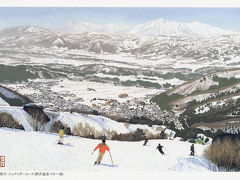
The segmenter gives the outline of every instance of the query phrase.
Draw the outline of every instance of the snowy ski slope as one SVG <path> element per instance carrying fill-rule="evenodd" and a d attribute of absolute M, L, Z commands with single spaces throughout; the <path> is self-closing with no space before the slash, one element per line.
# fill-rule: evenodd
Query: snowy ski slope
<path fill-rule="evenodd" d="M 0 128 L 0 140 L 1 144 L 0 153 L 6 157 L 6 167 L 1 169 L 1 171 L 63 171 L 92 172 L 107 171 L 105 172 L 120 171 L 122 172 L 127 171 L 152 171 L 171 172 L 175 171 L 186 172 L 204 172 L 213 171 L 210 169 L 210 164 L 202 155 L 204 150 L 207 146 L 196 144 L 195 146 L 196 152 L 198 156 L 193 157 L 188 155 L 190 152 L 189 148 L 191 144 L 187 142 L 183 142 L 175 140 L 150 140 L 147 146 L 143 146 L 143 141 L 139 142 L 130 142 L 108 141 L 107 142 L 111 149 L 111 153 L 113 158 L 114 166 L 111 165 L 111 161 L 108 153 L 106 153 L 100 166 L 92 166 L 97 157 L 98 153 L 97 151 L 92 156 L 91 153 L 100 140 L 95 140 L 71 136 L 65 136 L 64 141 L 65 145 L 57 145 L 58 134 L 39 132 L 29 132 L 4 128 Z M 166 148 L 164 150 L 166 154 L 165 156 L 161 155 L 156 149 L 159 142 Z"/>

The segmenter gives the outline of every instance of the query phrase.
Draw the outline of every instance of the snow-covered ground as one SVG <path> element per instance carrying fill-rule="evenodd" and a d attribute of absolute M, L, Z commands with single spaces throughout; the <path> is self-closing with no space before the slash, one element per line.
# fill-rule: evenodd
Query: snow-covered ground
<path fill-rule="evenodd" d="M 93 102 L 90 101 L 95 98 L 106 99 L 115 99 L 120 102 L 126 102 L 127 100 L 131 100 L 135 98 L 142 98 L 150 94 L 156 94 L 160 92 L 163 92 L 164 90 L 144 88 L 138 87 L 116 86 L 114 84 L 102 83 L 86 81 L 72 81 L 67 79 L 63 79 L 65 80 L 60 81 L 59 80 L 57 84 L 51 86 L 50 88 L 52 92 L 67 94 L 62 98 L 69 100 L 78 98 L 82 98 L 82 101 L 79 103 L 85 104 L 91 106 Z M 5 86 L 9 88 L 11 88 L 22 94 L 27 96 L 34 93 L 38 94 L 39 93 L 39 89 L 35 87 L 34 88 L 28 87 L 25 85 L 28 83 L 23 83 L 19 84 L 6 84 Z M 32 82 L 37 82 L 42 83 L 42 82 L 46 84 L 49 82 L 53 82 L 53 80 L 39 79 L 35 79 L 37 80 L 32 80 Z M 124 94 L 124 93 L 128 94 L 128 98 L 121 98 L 117 97 L 121 94 Z M 73 94 L 76 96 L 72 97 L 69 97 L 68 94 Z M 88 88 L 92 88 L 93 89 L 97 91 L 89 91 Z M 40 88 L 47 88 L 44 86 L 42 84 Z M 105 101 L 101 101 L 101 103 L 105 103 Z M 21 88 L 18 87 L 21 86 Z"/>
<path fill-rule="evenodd" d="M 122 76 L 116 76 L 107 74 L 99 73 L 95 75 L 98 77 L 103 78 L 119 78 L 121 82 L 122 81 L 128 81 L 126 80 L 135 81 L 140 80 L 145 81 L 143 80 L 151 79 L 151 82 L 160 84 L 161 85 L 169 83 L 170 84 L 175 85 L 179 85 L 185 82 L 176 78 L 170 79 L 165 80 L 167 79 L 165 79 L 152 76 L 145 77 L 144 75 L 138 75 L 124 76 L 120 75 Z"/>
<path fill-rule="evenodd" d="M 55 121 L 60 121 L 68 126 L 73 130 L 80 123 L 84 124 L 84 125 L 88 124 L 96 130 L 102 132 L 102 133 L 107 135 L 108 131 L 114 131 L 118 133 L 127 133 L 132 132 L 138 129 L 142 129 L 147 130 L 153 134 L 157 134 L 161 132 L 156 129 L 161 128 L 159 129 L 164 129 L 165 126 L 161 126 L 157 125 L 150 127 L 148 125 L 132 124 L 128 124 L 126 127 L 126 123 L 118 122 L 102 116 L 98 116 L 92 115 L 84 116 L 77 113 L 75 113 L 61 112 L 59 116 L 55 119 L 54 119 L 48 123 L 51 124 Z"/>
<path fill-rule="evenodd" d="M 223 100 L 215 101 L 214 101 L 203 105 L 196 108 L 195 110 L 195 114 L 208 112 L 211 108 L 216 108 L 220 107 L 220 108 L 228 104 L 226 99 Z M 239 97 L 240 96 L 235 96 L 231 98 L 231 99 L 235 100 L 233 99 L 237 100 Z"/>
<path fill-rule="evenodd" d="M 129 100 L 136 98 L 140 98 L 144 97 L 149 94 L 155 94 L 160 92 L 162 90 L 156 89 L 152 89 L 136 87 L 116 86 L 114 84 L 100 83 L 85 81 L 70 81 L 66 79 L 65 79 L 57 85 L 52 87 L 51 90 L 54 92 L 68 92 L 72 94 L 75 94 L 77 98 L 78 97 L 83 98 L 83 103 L 91 106 L 92 104 L 91 100 L 95 98 L 110 99 L 116 99 L 121 102 Z M 125 98 L 118 98 L 118 95 L 122 94 L 127 93 L 129 97 Z M 96 90 L 97 91 L 88 91 L 88 88 L 92 88 Z"/>
<path fill-rule="evenodd" d="M 216 85 L 220 84 L 219 83 L 212 80 L 213 76 L 205 76 L 206 80 L 205 81 L 201 78 L 194 81 L 190 83 L 187 83 L 181 86 L 180 84 L 180 87 L 175 89 L 175 90 L 171 92 L 171 94 L 176 93 L 183 95 L 188 95 L 198 90 L 199 91 L 204 91 L 208 90 L 211 86 Z"/>
<path fill-rule="evenodd" d="M 9 104 L 0 97 L 0 106 L 9 106 Z"/>
<path fill-rule="evenodd" d="M 150 140 L 147 146 L 142 146 L 143 142 L 130 142 L 108 141 L 107 142 L 111 149 L 114 166 L 112 166 L 110 158 L 107 152 L 102 160 L 102 164 L 98 166 L 92 166 L 97 157 L 98 153 L 97 151 L 92 156 L 91 153 L 100 140 L 94 140 L 71 136 L 64 136 L 64 143 L 67 145 L 57 145 L 58 134 L 39 132 L 27 132 L 19 130 L 15 130 L 4 128 L 0 128 L 1 155 L 4 155 L 6 159 L 6 167 L 1 169 L 1 171 L 66 171 L 80 171 L 84 172 L 89 171 L 93 171 L 97 172 L 102 171 L 158 171 L 170 172 L 174 171 L 189 172 L 204 172 L 211 171 L 209 162 L 202 155 L 204 150 L 207 146 L 196 144 L 195 149 L 198 156 L 189 156 L 191 143 L 174 140 Z M 165 156 L 161 155 L 156 149 L 159 142 L 164 146 Z"/>

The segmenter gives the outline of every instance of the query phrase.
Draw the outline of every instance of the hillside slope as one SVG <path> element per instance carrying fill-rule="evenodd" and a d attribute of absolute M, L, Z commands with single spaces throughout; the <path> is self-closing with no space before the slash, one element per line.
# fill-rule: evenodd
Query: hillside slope
<path fill-rule="evenodd" d="M 161 104 L 163 103 L 162 99 L 161 98 L 165 95 L 167 99 L 168 97 L 168 102 L 165 101 L 164 103 L 169 105 L 171 106 L 168 110 L 181 106 L 182 107 L 186 106 L 188 102 L 195 100 L 199 102 L 211 98 L 219 93 L 233 93 L 231 94 L 237 93 L 240 87 L 240 69 L 233 69 L 231 70 L 226 70 L 213 73 L 205 75 L 195 80 L 189 81 L 159 95 L 155 97 L 151 100 L 155 102 L 163 109 L 167 109 Z M 174 96 L 178 97 L 176 98 L 170 98 Z"/>
<path fill-rule="evenodd" d="M 163 109 L 174 111 L 179 116 L 181 122 L 189 127 L 198 127 L 206 130 L 215 129 L 215 131 L 219 129 L 223 130 L 227 132 L 235 133 L 240 130 L 240 119 L 239 113 L 240 103 L 240 69 L 232 69 L 230 70 L 220 71 L 203 76 L 195 80 L 187 82 L 157 96 L 151 100 L 155 102 Z"/>
<path fill-rule="evenodd" d="M 23 105 L 28 103 L 32 103 L 33 101 L 29 99 L 29 98 L 18 93 L 17 92 L 5 87 L 1 85 L 0 86 L 0 105 L 3 106 L 23 106 Z"/>

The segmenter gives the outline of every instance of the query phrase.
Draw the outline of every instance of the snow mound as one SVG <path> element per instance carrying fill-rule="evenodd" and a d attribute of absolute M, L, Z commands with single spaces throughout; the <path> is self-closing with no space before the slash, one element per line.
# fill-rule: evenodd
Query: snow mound
<path fill-rule="evenodd" d="M 4 112 L 9 114 L 12 115 L 12 116 L 15 120 L 17 122 L 21 125 L 22 125 L 26 132 L 27 131 L 33 131 L 33 129 L 30 124 L 29 122 L 30 118 L 28 113 L 24 111 L 21 107 L 14 107 L 10 106 L 12 107 L 0 107 L 0 113 L 3 113 Z"/>
<path fill-rule="evenodd" d="M 128 124 L 120 122 L 118 122 L 102 116 L 88 115 L 87 116 L 82 114 L 75 113 L 63 112 L 58 113 L 49 111 L 45 111 L 45 113 L 49 116 L 50 120 L 51 121 L 39 128 L 46 131 L 51 131 L 51 126 L 54 122 L 58 121 L 62 122 L 62 123 L 70 128 L 72 132 L 80 123 L 85 126 L 87 124 L 91 127 L 98 131 L 107 136 L 109 132 L 114 131 L 118 134 L 123 133 L 127 133 L 132 132 L 138 129 L 146 130 L 153 134 L 158 134 L 161 132 L 159 129 L 165 130 L 167 134 L 171 134 L 174 136 L 175 132 L 167 129 L 161 126 L 156 125 L 151 127 L 147 126 L 148 125 L 132 124 Z M 13 116 L 13 117 L 17 122 L 23 126 L 26 131 L 33 131 L 34 127 L 32 127 L 32 125 L 30 117 L 27 112 L 24 111 L 22 107 L 0 107 L 0 112 L 5 112 Z"/>
<path fill-rule="evenodd" d="M 98 116 L 92 115 L 85 116 L 77 113 L 73 113 L 61 112 L 59 117 L 54 120 L 54 121 L 58 121 L 58 120 L 70 127 L 72 131 L 79 123 L 82 123 L 84 125 L 88 124 L 96 130 L 102 132 L 115 131 L 119 133 L 128 133 L 137 130 L 138 128 L 147 130 L 152 133 L 155 134 L 159 133 L 159 131 L 157 130 L 159 126 L 156 126 L 150 127 L 146 125 L 129 124 L 127 127 L 125 123 L 121 123 L 102 116 Z"/>

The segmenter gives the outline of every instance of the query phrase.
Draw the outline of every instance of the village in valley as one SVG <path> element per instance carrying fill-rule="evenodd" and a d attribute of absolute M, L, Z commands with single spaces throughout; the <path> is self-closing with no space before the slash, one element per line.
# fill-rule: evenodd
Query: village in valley
<path fill-rule="evenodd" d="M 56 92 L 52 87 L 57 86 L 64 88 L 61 84 L 64 80 L 56 80 L 52 81 L 46 80 L 48 81 L 31 81 L 19 84 L 8 86 L 12 89 L 22 93 L 26 95 L 36 103 L 44 107 L 45 109 L 55 111 L 55 112 L 62 111 L 77 112 L 85 114 L 89 114 L 102 115 L 117 120 L 123 121 L 127 121 L 135 117 L 139 118 L 143 117 L 156 122 L 158 121 L 163 123 L 167 122 L 169 123 L 173 121 L 177 127 L 181 128 L 181 122 L 178 123 L 177 117 L 172 113 L 168 111 L 161 111 L 160 107 L 155 103 L 150 101 L 151 97 L 155 94 L 147 94 L 143 97 L 131 97 L 126 93 L 120 93 L 114 98 L 106 98 L 93 96 L 87 103 L 84 96 L 80 97 L 80 96 L 68 91 L 60 91 Z M 86 95 L 89 93 L 93 93 L 98 91 L 97 87 L 92 88 L 90 87 L 86 87 Z"/>

